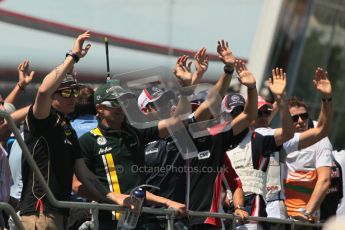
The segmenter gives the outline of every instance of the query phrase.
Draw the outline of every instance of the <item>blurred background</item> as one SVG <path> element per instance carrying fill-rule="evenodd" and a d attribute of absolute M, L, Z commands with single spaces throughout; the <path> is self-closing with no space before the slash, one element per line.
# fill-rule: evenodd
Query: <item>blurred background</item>
<path fill-rule="evenodd" d="M 236 57 L 245 60 L 257 79 L 260 94 L 271 100 L 266 82 L 273 67 L 282 67 L 287 73 L 288 78 L 287 97 L 294 95 L 304 98 L 309 106 L 311 118 L 317 119 L 321 100 L 312 83 L 316 67 L 320 66 L 327 69 L 333 86 L 334 123 L 330 138 L 336 150 L 345 149 L 345 77 L 345 0 L 183 0 L 85 0 L 81 1 L 59 0 L 34 0 L 30 1 L 10 0 L 0 0 L 0 93 L 6 96 L 18 81 L 17 68 L 18 64 L 27 58 L 30 62 L 30 68 L 36 71 L 36 78 L 33 84 L 29 85 L 20 103 L 24 105 L 32 102 L 37 89 L 44 76 L 53 68 L 63 61 L 67 51 L 72 48 L 75 37 L 87 29 L 93 33 L 90 53 L 76 65 L 79 82 L 96 86 L 106 80 L 106 63 L 104 43 L 105 35 L 109 40 L 110 72 L 114 75 L 160 66 L 172 68 L 178 56 L 185 54 L 192 56 L 200 47 L 206 47 L 211 61 L 202 82 L 214 83 L 222 72 L 223 65 L 219 60 L 216 51 L 217 41 L 221 39 L 227 40 Z M 234 89 L 241 90 L 235 78 L 231 84 Z"/>

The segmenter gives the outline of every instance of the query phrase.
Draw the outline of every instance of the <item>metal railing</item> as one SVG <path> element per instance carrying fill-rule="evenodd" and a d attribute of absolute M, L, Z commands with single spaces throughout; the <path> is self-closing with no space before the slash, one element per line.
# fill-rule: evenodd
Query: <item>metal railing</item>
<path fill-rule="evenodd" d="M 127 211 L 127 208 L 116 205 L 93 202 L 81 202 L 61 201 L 57 201 L 36 164 L 30 152 L 13 120 L 9 114 L 4 111 L 0 111 L 0 117 L 4 117 L 17 140 L 22 150 L 23 154 L 34 173 L 47 196 L 48 199 L 51 204 L 59 208 L 72 208 L 91 209 L 93 217 L 98 217 L 98 211 L 100 210 L 123 211 L 121 212 Z M 302 222 L 286 219 L 255 217 L 249 217 L 248 220 L 252 221 L 285 224 L 291 225 L 291 229 L 293 230 L 296 224 L 297 225 L 309 226 L 322 228 L 322 224 L 315 224 Z M 168 229 L 173 230 L 174 219 L 177 215 L 176 211 L 169 209 L 158 209 L 143 207 L 143 213 L 162 215 L 166 216 Z M 240 221 L 239 217 L 231 214 L 189 211 L 187 216 L 200 217 L 211 217 L 227 219 L 231 220 L 231 228 L 234 229 L 236 221 Z M 18 229 L 23 230 L 24 228 L 14 209 L 9 204 L 0 202 L 0 210 L 6 211 L 12 218 Z M 98 218 L 94 218 L 94 225 L 95 229 L 98 229 Z"/>

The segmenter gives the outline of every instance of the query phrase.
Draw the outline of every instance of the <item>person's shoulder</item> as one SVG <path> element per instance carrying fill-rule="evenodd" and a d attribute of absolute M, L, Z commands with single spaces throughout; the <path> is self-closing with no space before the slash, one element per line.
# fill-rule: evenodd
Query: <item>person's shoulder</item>
<path fill-rule="evenodd" d="M 326 137 L 322 139 L 315 144 L 317 144 L 325 147 L 329 147 L 333 148 L 331 143 L 328 137 Z"/>
<path fill-rule="evenodd" d="M 327 150 L 332 151 L 333 149 L 333 147 L 328 137 L 326 137 L 313 144 L 305 148 L 307 150 L 311 150 L 315 151 L 320 150 Z"/>
<path fill-rule="evenodd" d="M 99 136 L 102 136 L 98 128 L 95 128 L 89 131 L 84 133 L 84 134 L 79 137 L 79 141 L 81 142 L 82 141 L 86 141 L 92 139 L 90 140 L 94 139 Z"/>
<path fill-rule="evenodd" d="M 290 153 L 298 150 L 298 148 L 300 137 L 300 133 L 294 133 L 294 134 L 293 138 L 290 139 L 285 142 L 284 141 L 283 148 L 286 152 L 286 153 Z"/>
<path fill-rule="evenodd" d="M 254 132 L 259 134 L 263 136 L 270 136 L 274 135 L 275 129 L 270 128 L 260 127 L 261 128 L 256 128 Z"/>

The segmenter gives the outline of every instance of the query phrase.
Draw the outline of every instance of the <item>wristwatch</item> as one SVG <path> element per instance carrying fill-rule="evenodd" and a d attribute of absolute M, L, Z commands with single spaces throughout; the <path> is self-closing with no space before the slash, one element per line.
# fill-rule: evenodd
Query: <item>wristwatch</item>
<path fill-rule="evenodd" d="M 76 64 L 79 60 L 80 59 L 78 55 L 74 53 L 70 50 L 70 52 L 69 50 L 66 54 L 66 58 L 67 56 L 71 56 Z"/>
<path fill-rule="evenodd" d="M 235 68 L 234 67 L 232 68 L 227 65 L 224 66 L 224 71 L 227 75 L 228 74 L 232 75 L 234 72 Z"/>

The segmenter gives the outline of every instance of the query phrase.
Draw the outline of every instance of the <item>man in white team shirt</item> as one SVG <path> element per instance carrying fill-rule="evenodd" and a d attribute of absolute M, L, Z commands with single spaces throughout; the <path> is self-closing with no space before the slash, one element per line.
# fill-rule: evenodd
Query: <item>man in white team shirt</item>
<path fill-rule="evenodd" d="M 331 84 L 327 77 L 327 73 L 321 68 L 317 68 L 314 83 L 316 88 L 322 95 L 322 104 L 317 126 L 314 128 L 308 128 L 308 117 L 307 106 L 301 99 L 294 97 L 288 100 L 288 104 L 290 113 L 295 126 L 296 132 L 292 139 L 284 143 L 284 150 L 287 152 L 285 177 L 284 182 L 286 199 L 285 203 L 289 217 L 303 221 L 315 222 L 317 219 L 317 211 L 323 199 L 330 184 L 330 167 L 332 163 L 331 155 L 332 145 L 326 137 L 330 129 L 332 121 L 332 100 L 331 95 L 332 93 Z"/>

